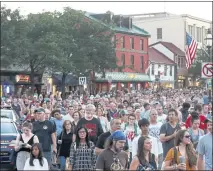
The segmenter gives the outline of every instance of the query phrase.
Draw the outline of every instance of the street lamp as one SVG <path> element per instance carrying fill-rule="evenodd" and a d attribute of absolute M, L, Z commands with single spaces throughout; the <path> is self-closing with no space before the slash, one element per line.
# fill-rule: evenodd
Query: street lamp
<path fill-rule="evenodd" d="M 208 53 L 210 57 L 211 58 L 211 54 L 212 40 L 212 36 L 210 28 L 209 28 L 207 32 L 207 36 L 205 40 L 206 40 L 206 46 L 208 50 Z M 210 60 L 211 60 L 211 59 L 210 59 Z"/>

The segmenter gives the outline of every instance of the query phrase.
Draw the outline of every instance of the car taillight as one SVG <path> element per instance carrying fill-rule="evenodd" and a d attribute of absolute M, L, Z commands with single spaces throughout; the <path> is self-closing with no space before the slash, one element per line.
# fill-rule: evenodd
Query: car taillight
<path fill-rule="evenodd" d="M 15 147 L 16 141 L 15 139 L 13 140 L 9 143 L 8 148 L 12 148 L 13 149 Z"/>

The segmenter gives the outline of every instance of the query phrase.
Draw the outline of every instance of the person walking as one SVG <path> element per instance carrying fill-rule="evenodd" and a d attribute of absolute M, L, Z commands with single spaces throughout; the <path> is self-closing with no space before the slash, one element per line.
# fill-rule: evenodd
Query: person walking
<path fill-rule="evenodd" d="M 152 144 L 151 139 L 147 136 L 141 136 L 138 141 L 137 155 L 133 158 L 132 162 L 131 162 L 129 170 L 135 170 L 139 171 L 150 170 L 156 170 L 157 168 L 156 159 L 154 154 L 152 153 L 151 152 Z"/>
<path fill-rule="evenodd" d="M 96 165 L 96 169 L 99 170 L 124 170 L 128 168 L 128 155 L 127 153 L 123 151 L 126 141 L 126 137 L 123 131 L 118 130 L 118 131 L 113 132 L 109 138 L 107 140 L 105 146 L 105 150 L 102 151 L 99 155 L 97 159 Z"/>
<path fill-rule="evenodd" d="M 70 155 L 70 147 L 72 143 L 73 137 L 72 126 L 73 126 L 70 120 L 65 120 L 63 124 L 63 129 L 61 133 L 58 138 L 58 144 L 59 146 L 58 155 L 60 163 L 60 169 L 63 171 L 65 170 L 66 164 L 66 160 Z"/>
<path fill-rule="evenodd" d="M 72 143 L 70 150 L 70 162 L 69 169 L 74 170 L 94 170 L 95 166 L 96 158 L 95 151 L 95 147 L 93 142 L 91 141 L 89 141 L 89 134 L 86 128 L 82 126 L 79 126 L 76 131 L 76 141 Z"/>
<path fill-rule="evenodd" d="M 175 140 L 175 147 L 172 147 L 168 152 L 166 156 L 164 166 L 164 170 L 178 170 L 176 169 L 183 170 L 197 170 L 197 165 L 196 167 L 197 161 L 197 159 L 196 152 L 193 147 L 193 145 L 190 140 L 190 135 L 188 131 L 186 130 L 179 130 L 176 135 Z M 183 159 L 184 157 L 184 161 L 179 160 L 181 155 Z"/>
<path fill-rule="evenodd" d="M 206 125 L 207 123 L 208 133 L 202 137 L 198 143 L 197 149 L 198 155 L 198 159 L 197 166 L 198 170 L 213 170 L 212 163 L 212 131 L 212 116 L 209 115 L 206 119 L 205 121 Z M 205 159 L 204 161 L 204 157 L 205 155 Z"/>
<path fill-rule="evenodd" d="M 47 160 L 43 156 L 42 148 L 40 143 L 37 143 L 33 144 L 31 149 L 30 158 L 27 159 L 25 163 L 24 169 L 23 169 L 24 171 L 35 170 L 49 170 L 48 164 Z"/>
<path fill-rule="evenodd" d="M 32 133 L 32 124 L 29 122 L 27 121 L 23 123 L 22 127 L 22 131 L 23 133 L 18 135 L 16 140 L 15 151 L 17 151 L 16 166 L 18 171 L 20 170 L 20 171 L 24 169 L 24 165 L 26 161 L 30 156 L 30 154 L 31 148 L 34 143 L 38 143 L 39 141 L 37 136 Z"/>

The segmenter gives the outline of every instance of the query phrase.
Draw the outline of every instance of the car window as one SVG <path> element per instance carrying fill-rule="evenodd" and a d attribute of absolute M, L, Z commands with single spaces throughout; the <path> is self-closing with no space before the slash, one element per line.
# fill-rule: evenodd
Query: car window
<path fill-rule="evenodd" d="M 13 119 L 13 116 L 12 111 L 8 110 L 2 110 L 0 111 L 1 113 L 1 117 L 10 118 L 8 119 Z"/>
<path fill-rule="evenodd" d="M 17 133 L 17 131 L 14 125 L 14 124 L 9 122 L 8 124 L 8 122 L 6 123 L 2 122 L 4 123 L 1 122 L 1 131 L 0 129 L 1 134 L 8 134 L 13 133 Z"/>

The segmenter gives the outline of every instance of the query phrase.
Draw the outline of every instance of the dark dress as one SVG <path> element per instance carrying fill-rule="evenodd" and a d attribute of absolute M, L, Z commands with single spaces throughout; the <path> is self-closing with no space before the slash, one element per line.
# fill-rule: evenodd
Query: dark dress
<path fill-rule="evenodd" d="M 153 170 L 157 170 L 157 165 L 155 161 L 155 155 L 153 154 L 151 154 L 149 158 L 149 163 L 145 164 L 140 163 L 138 167 L 137 166 L 137 171 L 144 171 L 148 168 L 153 171 Z"/>

